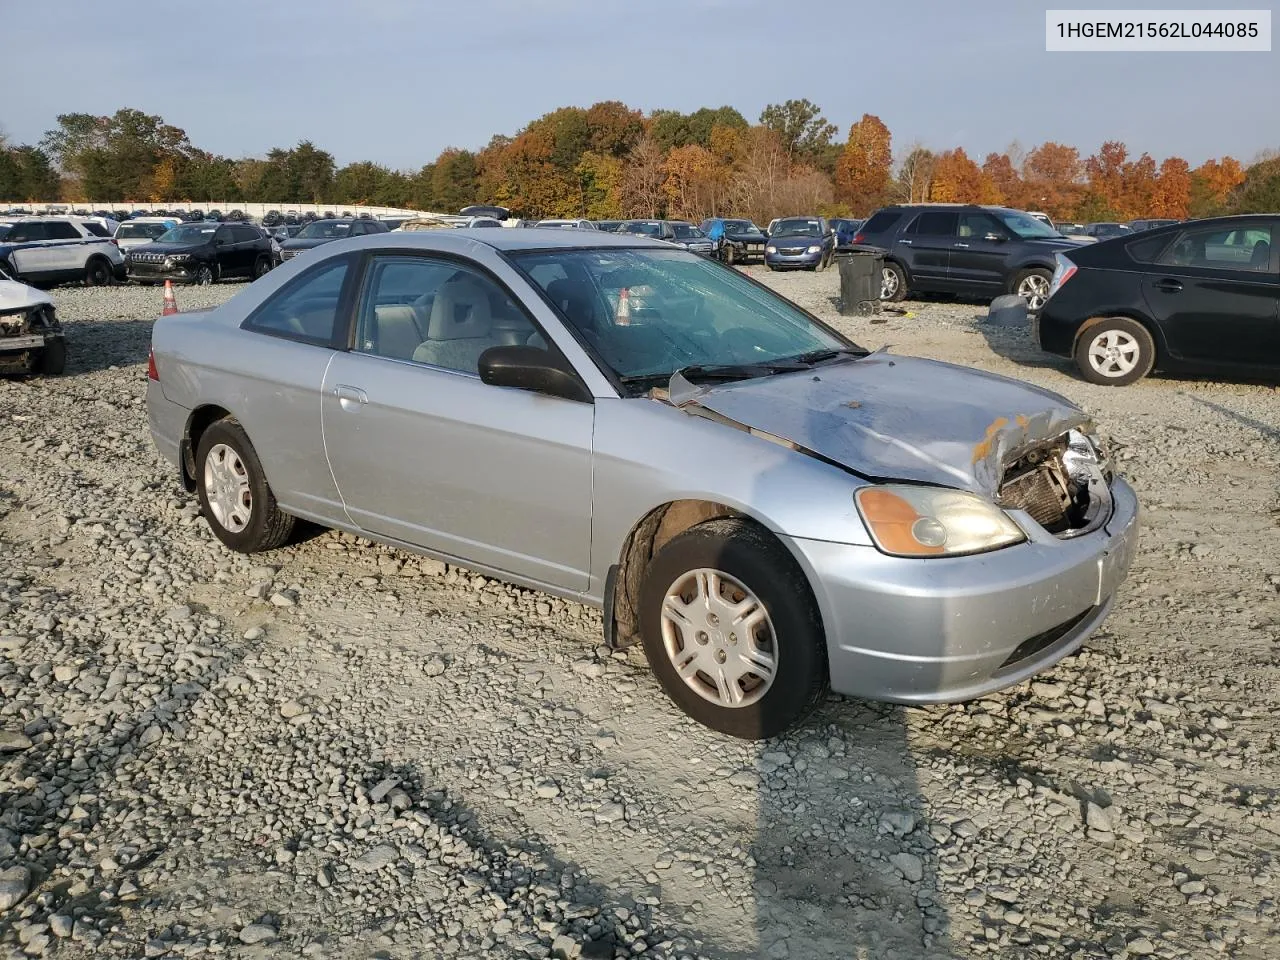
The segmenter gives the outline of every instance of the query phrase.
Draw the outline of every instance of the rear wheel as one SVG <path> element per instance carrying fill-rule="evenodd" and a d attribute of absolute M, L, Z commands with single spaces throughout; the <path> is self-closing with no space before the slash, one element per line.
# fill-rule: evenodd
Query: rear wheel
<path fill-rule="evenodd" d="M 1117 317 L 1103 320 L 1087 328 L 1078 338 L 1075 350 L 1075 361 L 1085 379 L 1093 383 L 1116 386 L 1128 385 L 1146 376 L 1155 364 L 1155 345 L 1151 334 L 1141 324 L 1127 318 Z"/>
<path fill-rule="evenodd" d="M 90 286 L 99 286 L 111 284 L 112 276 L 112 269 L 110 264 L 105 260 L 99 257 L 94 257 L 86 263 L 85 274 L 85 285 Z"/>
<path fill-rule="evenodd" d="M 271 259 L 265 256 L 259 256 L 255 262 L 253 273 L 253 278 L 257 279 L 269 272 L 272 267 Z"/>
<path fill-rule="evenodd" d="M 1036 312 L 1043 307 L 1048 298 L 1051 280 L 1051 273 L 1041 268 L 1033 268 L 1018 272 L 1014 277 L 1011 286 L 1011 292 L 1023 297 L 1027 302 L 1029 312 Z"/>
<path fill-rule="evenodd" d="M 274 549 L 284 544 L 292 533 L 295 522 L 293 517 L 280 511 L 252 445 L 242 427 L 232 419 L 224 419 L 211 424 L 199 439 L 196 460 L 196 483 L 202 509 L 213 533 L 226 547 L 244 553 L 252 553 Z"/>
<path fill-rule="evenodd" d="M 652 671 L 670 698 L 690 717 L 715 730 L 744 739 L 758 740 L 776 736 L 806 717 L 822 701 L 829 683 L 824 632 L 809 584 L 789 552 L 766 531 L 742 519 L 720 519 L 698 525 L 670 540 L 651 562 L 641 589 L 640 619 L 643 642 Z"/>
<path fill-rule="evenodd" d="M 901 301 L 907 294 L 907 281 L 905 273 L 897 263 L 885 263 L 882 269 L 882 282 L 880 298 L 883 301 L 894 302 Z"/>

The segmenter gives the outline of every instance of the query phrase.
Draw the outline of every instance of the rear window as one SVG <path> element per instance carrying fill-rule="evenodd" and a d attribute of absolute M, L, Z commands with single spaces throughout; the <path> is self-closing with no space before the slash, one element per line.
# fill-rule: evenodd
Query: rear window
<path fill-rule="evenodd" d="M 899 222 L 902 216 L 901 211 L 879 211 L 864 223 L 861 232 L 871 234 L 886 232 Z"/>
<path fill-rule="evenodd" d="M 92 234 L 99 237 L 108 237 L 109 234 L 105 227 L 95 222 L 87 222 L 82 222 L 82 227 Z"/>

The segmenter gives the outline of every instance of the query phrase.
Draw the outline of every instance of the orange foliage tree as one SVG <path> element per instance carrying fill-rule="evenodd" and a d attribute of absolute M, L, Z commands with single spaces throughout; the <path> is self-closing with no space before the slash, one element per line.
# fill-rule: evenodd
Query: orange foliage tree
<path fill-rule="evenodd" d="M 934 165 L 929 200 L 936 202 L 949 202 L 972 203 L 982 201 L 984 183 L 981 169 L 961 147 L 938 155 Z"/>
<path fill-rule="evenodd" d="M 1189 164 L 1183 158 L 1171 157 L 1163 161 L 1156 179 L 1154 200 L 1151 211 L 1152 215 L 1163 218 L 1186 219 L 1189 215 L 1189 209 L 1191 193 L 1191 180 Z"/>
<path fill-rule="evenodd" d="M 1084 193 L 1083 186 L 1080 182 L 1082 167 L 1078 149 L 1050 141 L 1032 150 L 1027 154 L 1022 170 L 1025 189 L 1025 204 L 1047 213 L 1055 220 L 1064 220 L 1071 216 Z"/>
<path fill-rule="evenodd" d="M 876 115 L 864 114 L 861 119 L 850 127 L 848 138 L 836 164 L 835 187 L 837 198 L 849 204 L 854 211 L 860 214 L 868 214 L 887 199 L 891 181 L 892 156 L 890 131 Z"/>

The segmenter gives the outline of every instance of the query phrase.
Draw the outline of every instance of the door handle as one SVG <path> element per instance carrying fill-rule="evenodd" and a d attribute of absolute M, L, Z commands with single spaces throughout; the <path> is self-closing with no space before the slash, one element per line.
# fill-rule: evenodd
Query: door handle
<path fill-rule="evenodd" d="M 367 395 L 361 388 L 345 385 L 335 385 L 332 390 L 333 394 L 340 402 L 344 409 L 353 409 L 355 404 L 366 404 L 368 400 Z"/>
<path fill-rule="evenodd" d="M 1175 279 L 1167 278 L 1155 282 L 1154 287 L 1158 290 L 1171 293 L 1178 292 L 1183 289 L 1183 283 Z"/>
<path fill-rule="evenodd" d="M 963 248 L 969 248 L 971 244 L 961 242 L 957 242 L 953 244 L 954 247 Z"/>

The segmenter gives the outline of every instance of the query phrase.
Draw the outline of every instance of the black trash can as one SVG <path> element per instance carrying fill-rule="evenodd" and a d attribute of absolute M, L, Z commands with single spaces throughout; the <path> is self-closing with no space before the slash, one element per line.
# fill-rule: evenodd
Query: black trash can
<path fill-rule="evenodd" d="M 842 315 L 871 315 L 879 312 L 884 252 L 881 248 L 861 245 L 851 245 L 837 250 L 835 255 L 840 277 L 840 311 Z"/>

